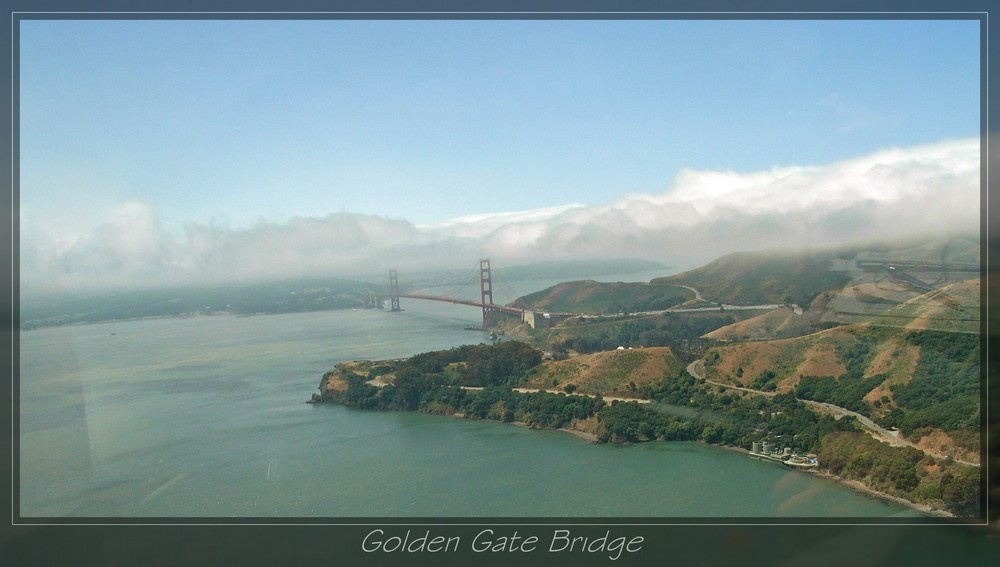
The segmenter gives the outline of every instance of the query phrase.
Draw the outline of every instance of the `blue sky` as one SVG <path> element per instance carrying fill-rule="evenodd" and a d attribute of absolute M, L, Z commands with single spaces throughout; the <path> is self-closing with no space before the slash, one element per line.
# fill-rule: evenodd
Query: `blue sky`
<path fill-rule="evenodd" d="M 888 150 L 978 138 L 980 122 L 979 23 L 975 21 L 25 21 L 20 25 L 21 229 L 55 261 L 96 240 L 109 223 L 148 224 L 158 245 L 192 247 L 198 234 L 225 232 L 232 240 L 260 227 L 286 231 L 297 222 L 337 215 L 372 216 L 419 231 L 462 217 L 569 206 L 602 207 L 633 194 L 670 195 L 686 171 L 752 174 L 783 168 L 827 166 Z"/>

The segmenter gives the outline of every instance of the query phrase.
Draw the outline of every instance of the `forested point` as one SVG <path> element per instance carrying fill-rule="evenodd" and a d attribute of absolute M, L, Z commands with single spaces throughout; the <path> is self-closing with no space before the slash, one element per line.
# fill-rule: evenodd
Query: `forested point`
<path fill-rule="evenodd" d="M 583 421 L 596 422 L 596 442 L 624 444 L 651 441 L 693 441 L 744 448 L 757 441 L 769 441 L 800 454 L 817 454 L 822 469 L 845 478 L 861 480 L 881 491 L 913 501 L 943 507 L 959 515 L 977 515 L 979 508 L 978 469 L 924 455 L 921 451 L 884 446 L 860 431 L 854 419 L 819 415 L 788 393 L 771 397 L 743 395 L 700 381 L 681 369 L 667 371 L 659 383 L 638 388 L 634 395 L 651 403 L 614 401 L 608 404 L 601 396 L 569 395 L 545 392 L 519 393 L 512 390 L 526 383 L 531 370 L 542 363 L 542 352 L 520 341 L 506 341 L 491 345 L 472 345 L 421 354 L 404 360 L 380 362 L 359 366 L 340 365 L 323 376 L 321 400 L 369 410 L 415 411 L 524 424 L 539 428 L 571 428 Z"/>

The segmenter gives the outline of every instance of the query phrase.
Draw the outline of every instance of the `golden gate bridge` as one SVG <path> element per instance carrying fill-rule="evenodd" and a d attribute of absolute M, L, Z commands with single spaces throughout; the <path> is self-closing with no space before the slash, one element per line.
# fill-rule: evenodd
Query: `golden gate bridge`
<path fill-rule="evenodd" d="M 563 313 L 537 312 L 532 310 L 506 306 L 494 303 L 493 292 L 493 280 L 490 259 L 480 259 L 479 266 L 480 300 L 464 299 L 446 296 L 417 293 L 399 293 L 397 269 L 393 268 L 389 272 L 389 294 L 386 299 L 390 311 L 396 312 L 402 310 L 400 306 L 400 298 L 435 301 L 481 308 L 482 312 L 483 328 L 487 328 L 489 313 L 501 313 L 517 317 L 534 328 L 551 325 L 567 318 L 580 315 L 575 313 Z M 377 296 L 376 300 L 379 304 L 383 304 L 383 297 Z"/>

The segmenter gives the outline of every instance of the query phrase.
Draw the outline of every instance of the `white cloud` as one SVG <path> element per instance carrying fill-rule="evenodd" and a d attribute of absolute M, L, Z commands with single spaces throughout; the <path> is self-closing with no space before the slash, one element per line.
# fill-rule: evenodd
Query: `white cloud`
<path fill-rule="evenodd" d="M 583 208 L 585 206 L 578 204 L 571 204 L 561 206 L 525 211 L 478 214 L 460 217 L 436 224 L 430 225 L 420 225 L 419 228 L 428 232 L 471 238 L 481 237 L 504 226 L 520 224 L 530 222 L 544 222 L 565 212 L 571 210 Z"/>
<path fill-rule="evenodd" d="M 189 224 L 181 235 L 166 232 L 151 207 L 140 202 L 123 202 L 100 226 L 70 244 L 43 230 L 45 226 L 28 215 L 21 216 L 21 273 L 23 289 L 94 289 L 191 284 L 215 284 L 312 275 L 344 275 L 378 273 L 392 266 L 407 270 L 464 267 L 487 255 L 500 265 L 570 258 L 633 257 L 676 263 L 704 262 L 731 251 L 789 246 L 818 246 L 867 239 L 946 234 L 958 230 L 973 234 L 979 227 L 980 141 L 971 138 L 904 149 L 894 148 L 833 164 L 778 167 L 755 173 L 683 170 L 662 194 L 631 194 L 601 206 L 570 205 L 531 211 L 466 216 L 433 226 L 415 226 L 409 222 L 359 214 L 342 214 L 293 219 L 285 223 L 263 222 L 240 230 L 204 224 Z"/>

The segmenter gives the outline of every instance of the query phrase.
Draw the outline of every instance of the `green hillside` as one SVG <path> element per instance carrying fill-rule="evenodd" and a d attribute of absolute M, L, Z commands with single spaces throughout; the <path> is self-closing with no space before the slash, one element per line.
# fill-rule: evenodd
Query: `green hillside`
<path fill-rule="evenodd" d="M 619 346 L 644 347 L 669 346 L 683 352 L 700 352 L 708 342 L 700 337 L 717 329 L 737 322 L 745 313 L 709 311 L 685 314 L 677 313 L 668 313 L 639 317 L 610 317 L 570 319 L 554 327 L 534 330 L 530 335 L 530 341 L 539 348 L 561 355 L 571 353 L 590 353 L 615 349 Z"/>
<path fill-rule="evenodd" d="M 576 392 L 582 394 L 634 397 L 643 386 L 656 387 L 666 375 L 674 375 L 684 371 L 684 365 L 668 347 L 649 348 L 605 351 L 557 361 L 545 361 L 529 373 L 524 387 Z"/>
<path fill-rule="evenodd" d="M 693 292 L 679 286 L 639 283 L 602 283 L 589 280 L 583 281 L 565 282 L 538 292 L 521 297 L 513 302 L 512 306 L 540 311 L 597 314 L 611 314 L 663 310 L 681 304 L 693 297 Z"/>
<path fill-rule="evenodd" d="M 978 335 L 920 330 L 896 329 L 852 324 L 793 339 L 727 344 L 710 348 L 705 356 L 705 376 L 710 380 L 735 384 L 759 390 L 793 394 L 799 398 L 835 404 L 871 418 L 885 427 L 897 427 L 905 437 L 919 444 L 925 438 L 942 452 L 975 460 L 979 459 L 980 379 L 980 341 Z"/>
<path fill-rule="evenodd" d="M 697 288 L 706 300 L 737 304 L 790 304 L 807 305 L 822 291 L 838 289 L 850 282 L 846 273 L 831 270 L 834 258 L 832 252 L 826 254 L 777 252 L 739 252 L 722 257 L 700 268 L 676 275 L 652 280 L 651 284 L 678 284 Z"/>

